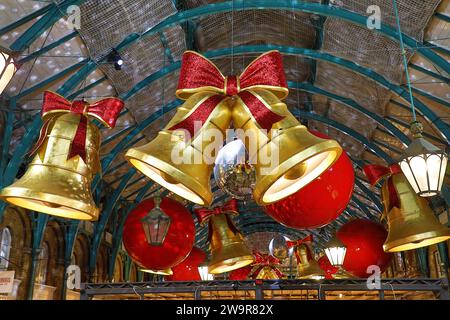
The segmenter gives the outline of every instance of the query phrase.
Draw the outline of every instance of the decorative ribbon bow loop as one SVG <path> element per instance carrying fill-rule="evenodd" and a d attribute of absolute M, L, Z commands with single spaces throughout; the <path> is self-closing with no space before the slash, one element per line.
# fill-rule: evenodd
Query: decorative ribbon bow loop
<path fill-rule="evenodd" d="M 195 93 L 207 91 L 212 91 L 224 95 L 231 96 L 236 95 L 245 90 L 249 90 L 253 88 L 261 88 L 270 91 L 280 99 L 284 99 L 288 94 L 288 89 L 282 61 L 282 55 L 277 51 L 270 51 L 261 55 L 250 63 L 240 76 L 233 75 L 226 77 L 220 71 L 215 64 L 200 54 L 193 51 L 186 51 L 183 55 L 178 87 L 176 93 L 178 98 L 186 100 Z"/>
<path fill-rule="evenodd" d="M 254 251 L 253 256 L 254 254 L 255 260 L 254 264 L 261 264 L 265 266 L 268 266 L 281 263 L 280 262 L 279 259 L 268 254 L 263 254 L 257 251 Z"/>
<path fill-rule="evenodd" d="M 279 259 L 267 254 L 263 254 L 257 251 L 254 251 L 253 254 L 255 258 L 255 262 L 253 264 L 257 268 L 252 272 L 251 277 L 253 278 L 259 275 L 260 271 L 265 267 L 270 267 L 272 270 L 277 276 L 280 279 L 284 277 L 284 275 L 281 271 L 276 268 L 276 265 L 279 265 L 280 263 Z"/>
<path fill-rule="evenodd" d="M 308 243 L 312 243 L 313 241 L 313 235 L 310 235 L 302 239 L 300 239 L 296 241 L 289 241 L 291 240 L 286 241 L 288 249 L 293 248 L 291 247 L 296 247 L 302 244 Z"/>
<path fill-rule="evenodd" d="M 231 199 L 230 201 L 222 206 L 216 207 L 212 209 L 203 208 L 197 209 L 194 210 L 195 213 L 198 219 L 200 224 L 202 224 L 206 222 L 211 216 L 223 214 L 238 214 L 238 204 L 236 199 Z"/>
<path fill-rule="evenodd" d="M 394 207 L 400 208 L 400 200 L 392 180 L 392 175 L 398 174 L 402 172 L 400 166 L 395 163 L 388 167 L 380 165 L 367 165 L 362 168 L 372 186 L 376 184 L 383 178 L 387 178 L 386 182 L 387 186 L 388 195 L 388 199 L 383 199 L 389 201 L 384 201 L 385 206 L 383 214 L 381 218 L 382 220 L 390 210 Z"/>
<path fill-rule="evenodd" d="M 193 51 L 186 51 L 183 55 L 181 68 L 176 96 L 185 101 L 195 94 L 201 92 L 211 92 L 216 94 L 202 102 L 186 119 L 168 129 L 172 130 L 183 129 L 188 130 L 192 138 L 194 135 L 192 122 L 200 120 L 205 121 L 209 116 L 217 105 L 221 102 L 228 96 L 239 96 L 248 108 L 258 124 L 264 129 L 269 131 L 274 123 L 281 121 L 284 117 L 277 114 L 267 107 L 257 96 L 252 93 L 251 89 L 263 89 L 271 92 L 276 95 L 279 99 L 284 99 L 288 94 L 287 84 L 282 62 L 282 55 L 277 51 L 270 51 L 260 56 L 250 63 L 240 76 L 229 76 L 225 77 L 215 65 L 209 60 L 203 56 Z"/>
<path fill-rule="evenodd" d="M 43 104 L 41 112 L 41 116 L 44 121 L 39 138 L 37 142 L 30 152 L 30 155 L 34 154 L 40 147 L 47 136 L 47 133 L 52 117 L 66 113 L 72 113 L 81 115 L 79 123 L 68 154 L 68 159 L 78 155 L 86 162 L 86 137 L 87 133 L 88 117 L 93 117 L 109 128 L 114 128 L 120 112 L 125 103 L 119 98 L 107 98 L 99 101 L 91 105 L 84 101 L 77 100 L 70 102 L 63 97 L 55 93 L 45 90 L 44 95 Z"/>

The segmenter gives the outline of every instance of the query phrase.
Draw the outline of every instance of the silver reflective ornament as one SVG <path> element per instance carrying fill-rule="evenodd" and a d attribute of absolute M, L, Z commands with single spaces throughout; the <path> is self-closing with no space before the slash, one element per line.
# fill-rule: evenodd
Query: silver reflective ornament
<path fill-rule="evenodd" d="M 287 243 L 290 239 L 283 235 L 276 235 L 269 243 L 269 253 L 274 257 L 280 260 L 281 261 L 291 256 L 293 253 L 294 248 L 288 248 Z"/>
<path fill-rule="evenodd" d="M 235 140 L 226 144 L 223 148 L 219 150 L 215 163 L 214 172 L 214 177 L 218 186 L 226 193 L 236 199 L 243 200 L 247 200 L 252 197 L 252 193 L 255 183 L 255 168 L 246 162 L 247 154 L 246 149 L 241 140 Z"/>

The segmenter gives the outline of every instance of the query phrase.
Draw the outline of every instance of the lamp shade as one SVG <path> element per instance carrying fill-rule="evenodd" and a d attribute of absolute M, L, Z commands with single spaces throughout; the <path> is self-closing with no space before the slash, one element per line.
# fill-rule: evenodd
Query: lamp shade
<path fill-rule="evenodd" d="M 213 280 L 213 275 L 209 273 L 208 268 L 208 266 L 204 265 L 198 267 L 198 271 L 202 280 L 204 281 Z"/>
<path fill-rule="evenodd" d="M 10 54 L 7 53 L 3 51 L 1 47 L 0 48 L 0 94 L 1 94 L 8 84 L 14 75 L 16 71 L 16 67 L 14 63 L 14 61 Z"/>
<path fill-rule="evenodd" d="M 331 265 L 336 266 L 343 266 L 347 248 L 346 247 L 338 238 L 335 237 L 327 243 L 324 249 L 326 255 Z"/>
<path fill-rule="evenodd" d="M 170 224 L 171 218 L 160 208 L 161 198 L 158 196 L 154 198 L 155 206 L 154 208 L 150 210 L 149 214 L 142 218 L 141 220 L 147 241 L 151 245 L 157 246 L 161 246 L 168 232 Z"/>
<path fill-rule="evenodd" d="M 414 139 L 412 142 L 404 152 L 400 158 L 399 164 L 404 174 L 416 193 L 421 196 L 425 197 L 434 196 L 440 193 L 442 186 L 446 170 L 448 158 L 447 154 L 423 138 L 421 133 L 423 129 L 422 125 L 418 122 L 414 122 L 411 126 L 411 132 L 413 133 Z"/>

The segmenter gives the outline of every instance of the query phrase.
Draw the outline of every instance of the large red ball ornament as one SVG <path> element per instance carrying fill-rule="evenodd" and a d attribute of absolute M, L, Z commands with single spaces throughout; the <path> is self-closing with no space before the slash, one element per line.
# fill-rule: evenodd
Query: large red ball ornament
<path fill-rule="evenodd" d="M 206 254 L 201 250 L 195 247 L 193 247 L 187 258 L 182 261 L 182 262 L 171 268 L 173 272 L 173 275 L 164 277 L 170 281 L 197 281 L 202 280 L 198 270 L 198 267 L 203 263 L 206 258 Z"/>
<path fill-rule="evenodd" d="M 338 160 L 327 170 L 321 175 L 309 184 L 295 193 L 286 198 L 265 207 L 267 214 L 280 223 L 288 227 L 299 229 L 319 228 L 329 223 L 334 220 L 342 213 L 349 203 L 353 191 L 354 181 L 354 171 L 352 163 L 346 152 L 342 152 Z M 321 138 L 330 139 L 329 137 L 319 132 L 312 131 L 310 132 Z"/>
<path fill-rule="evenodd" d="M 326 255 L 323 256 L 318 259 L 319 268 L 320 267 L 324 272 L 325 270 L 325 279 L 333 279 L 333 274 L 335 274 L 338 270 L 338 268 L 332 265 Z"/>
<path fill-rule="evenodd" d="M 336 235 L 344 244 L 347 248 L 343 267 L 348 271 L 361 278 L 366 278 L 371 275 L 366 272 L 368 267 L 372 265 L 377 265 L 382 273 L 389 265 L 393 254 L 384 252 L 383 246 L 388 234 L 384 226 L 376 222 L 364 219 L 355 219 L 343 225 L 338 231 Z"/>
<path fill-rule="evenodd" d="M 250 265 L 237 269 L 234 270 L 229 273 L 229 280 L 247 280 L 251 277 L 249 275 L 253 268 L 253 266 Z"/>
<path fill-rule="evenodd" d="M 123 232 L 123 242 L 126 250 L 131 258 L 144 269 L 161 270 L 173 267 L 183 261 L 188 255 L 193 247 L 195 236 L 195 226 L 194 221 L 190 213 L 183 205 L 176 201 L 169 198 L 162 198 L 160 206 L 161 210 L 171 218 L 170 226 L 161 246 L 150 245 L 147 241 L 141 219 L 147 215 L 155 206 L 153 198 L 142 201 L 135 209 L 133 209 L 129 214 L 125 222 Z"/>

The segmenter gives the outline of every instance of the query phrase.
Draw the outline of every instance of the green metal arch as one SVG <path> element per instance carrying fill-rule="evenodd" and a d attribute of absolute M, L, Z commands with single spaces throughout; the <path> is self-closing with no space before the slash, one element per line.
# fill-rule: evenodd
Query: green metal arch
<path fill-rule="evenodd" d="M 252 45 L 248 46 L 240 46 L 232 48 L 228 48 L 206 52 L 204 55 L 209 58 L 213 58 L 225 56 L 232 54 L 257 53 L 265 52 L 269 50 L 278 50 L 283 53 L 288 54 L 300 55 L 308 58 L 326 61 L 348 69 L 364 76 L 376 82 L 407 100 L 408 94 L 405 89 L 389 82 L 382 76 L 370 69 L 358 65 L 353 62 L 325 53 L 309 49 L 286 46 L 272 45 Z M 125 100 L 130 98 L 156 80 L 180 68 L 182 62 L 177 62 L 150 75 L 137 84 L 129 91 L 120 96 Z M 448 141 L 450 141 L 450 130 L 447 124 L 440 119 L 437 115 L 418 99 L 415 99 L 417 109 L 422 113 L 425 118 L 436 126 L 446 139 Z M 375 118 L 375 121 L 380 120 Z"/>
<path fill-rule="evenodd" d="M 116 48 L 122 50 L 127 47 L 140 38 L 155 34 L 163 30 L 187 21 L 193 19 L 224 12 L 248 10 L 275 9 L 294 11 L 298 11 L 337 18 L 365 27 L 367 22 L 367 17 L 361 15 L 344 9 L 318 3 L 313 3 L 304 1 L 282 0 L 235 0 L 210 4 L 192 9 L 178 12 L 141 34 L 133 33 L 126 37 Z M 450 72 L 450 64 L 428 47 L 403 33 L 402 35 L 406 46 L 416 50 L 427 59 L 437 65 L 448 73 Z M 398 32 L 386 24 L 382 23 L 380 29 L 373 30 L 397 42 L 399 41 Z"/>

